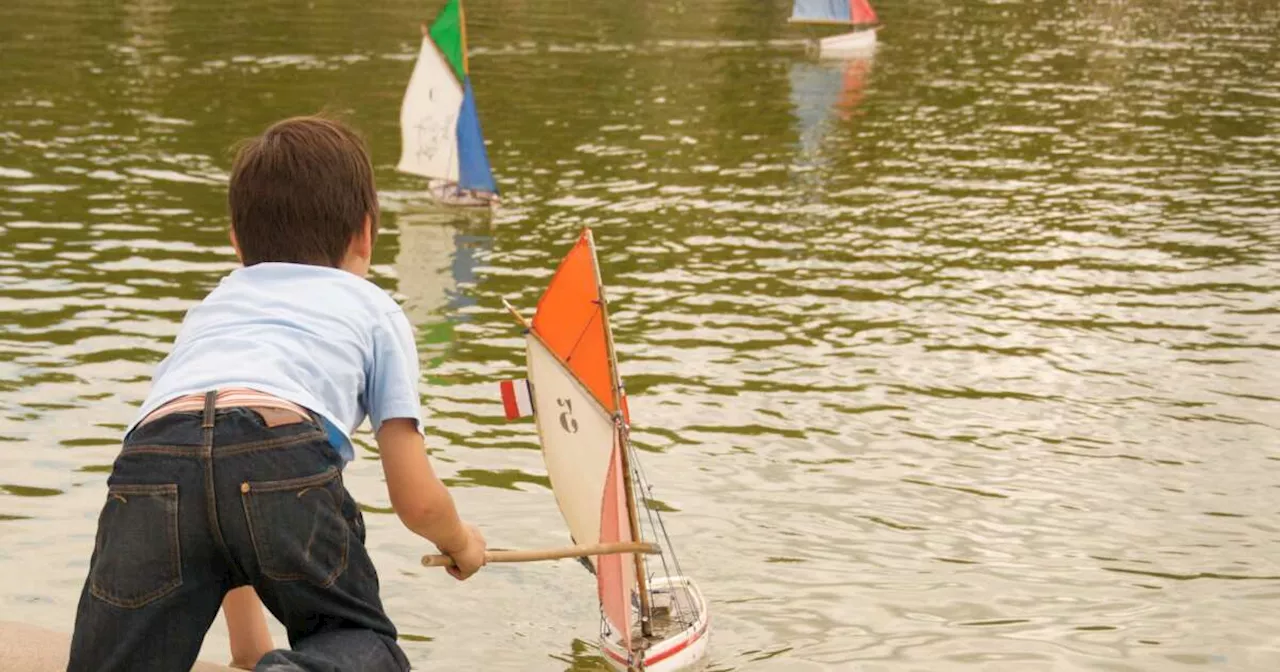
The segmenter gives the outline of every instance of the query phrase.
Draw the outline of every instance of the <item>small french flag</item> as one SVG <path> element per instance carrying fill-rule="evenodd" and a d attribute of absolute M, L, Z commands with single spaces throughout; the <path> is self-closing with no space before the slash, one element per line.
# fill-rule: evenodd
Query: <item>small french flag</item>
<path fill-rule="evenodd" d="M 534 411 L 531 399 L 530 387 L 527 379 L 501 381 L 500 385 L 501 393 L 506 419 L 513 420 L 531 415 Z"/>

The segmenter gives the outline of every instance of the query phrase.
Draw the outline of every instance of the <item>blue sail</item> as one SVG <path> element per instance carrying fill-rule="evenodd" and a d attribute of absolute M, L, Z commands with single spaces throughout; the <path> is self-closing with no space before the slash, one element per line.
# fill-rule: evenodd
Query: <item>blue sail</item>
<path fill-rule="evenodd" d="M 846 23 L 852 23 L 852 13 L 849 0 L 794 0 L 793 9 L 791 20 L 796 21 Z"/>
<path fill-rule="evenodd" d="M 459 184 L 460 188 L 497 194 L 498 190 L 492 172 L 479 120 L 473 91 L 469 77 L 464 80 L 464 95 L 457 124 L 457 134 L 459 157 Z"/>

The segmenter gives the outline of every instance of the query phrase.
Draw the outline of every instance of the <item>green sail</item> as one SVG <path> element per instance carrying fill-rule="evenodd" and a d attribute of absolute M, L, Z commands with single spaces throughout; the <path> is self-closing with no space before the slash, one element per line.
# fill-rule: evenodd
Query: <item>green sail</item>
<path fill-rule="evenodd" d="M 449 0 L 429 27 L 429 33 L 432 40 L 440 50 L 452 67 L 460 82 L 466 78 L 465 56 L 465 40 L 461 0 Z"/>

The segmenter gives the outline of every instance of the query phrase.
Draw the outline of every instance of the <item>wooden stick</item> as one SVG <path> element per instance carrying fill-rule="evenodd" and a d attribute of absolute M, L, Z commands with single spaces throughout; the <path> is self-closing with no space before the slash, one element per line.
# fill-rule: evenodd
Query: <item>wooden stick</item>
<path fill-rule="evenodd" d="M 502 302 L 504 306 L 510 313 L 520 324 L 523 328 L 527 329 L 531 328 L 529 324 L 523 316 L 503 297 Z"/>
<path fill-rule="evenodd" d="M 624 553 L 629 554 L 657 554 L 661 551 L 656 544 L 644 542 L 621 542 L 604 544 L 574 546 L 557 548 L 505 551 L 491 551 L 486 553 L 486 563 L 528 562 Z M 445 555 L 429 554 L 422 557 L 422 565 L 428 567 L 446 567 L 455 565 L 453 559 Z"/>

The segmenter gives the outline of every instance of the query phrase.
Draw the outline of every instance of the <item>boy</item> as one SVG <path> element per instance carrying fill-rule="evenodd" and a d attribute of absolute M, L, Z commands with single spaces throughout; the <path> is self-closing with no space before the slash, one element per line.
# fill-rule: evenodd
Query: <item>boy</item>
<path fill-rule="evenodd" d="M 364 277 L 369 269 L 379 214 L 370 160 L 361 140 L 344 125 L 320 118 L 304 117 L 281 121 L 241 147 L 233 164 L 228 194 L 232 244 L 242 265 L 187 314 L 171 354 L 158 366 L 150 393 L 127 435 L 110 477 L 89 572 L 78 607 L 68 670 L 188 670 L 196 659 L 204 637 L 225 598 L 235 664 L 260 670 L 405 670 L 409 667 L 380 601 L 377 576 L 364 545 L 365 531 L 360 511 L 342 485 L 341 468 L 354 457 L 350 436 L 367 415 L 374 430 L 392 504 L 402 523 L 455 559 L 454 578 L 466 579 L 484 564 L 485 541 L 477 529 L 461 523 L 450 495 L 427 461 L 419 419 L 418 362 L 412 331 L 398 304 Z M 286 626 L 292 650 L 271 650 L 258 599 Z"/>

